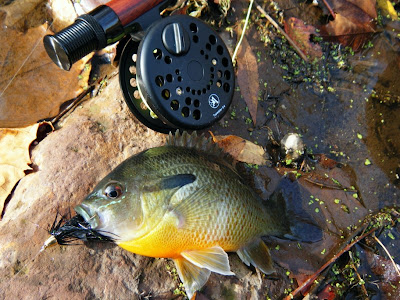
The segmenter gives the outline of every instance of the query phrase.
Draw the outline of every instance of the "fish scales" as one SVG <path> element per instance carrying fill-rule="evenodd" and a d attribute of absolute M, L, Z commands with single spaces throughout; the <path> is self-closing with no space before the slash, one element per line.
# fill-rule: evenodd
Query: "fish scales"
<path fill-rule="evenodd" d="M 260 234 L 269 226 L 264 222 L 265 212 L 261 204 L 250 201 L 254 196 L 247 187 L 242 184 L 235 174 L 227 168 L 202 157 L 199 159 L 199 153 L 192 149 L 165 147 L 166 152 L 156 151 L 154 157 L 152 151 L 140 155 L 145 169 L 155 170 L 165 176 L 172 176 L 178 174 L 193 173 L 196 177 L 196 181 L 183 187 L 175 193 L 170 203 L 173 208 L 184 200 L 200 186 L 210 186 L 208 194 L 209 199 L 203 199 L 211 205 L 205 205 L 199 208 L 198 214 L 204 215 L 208 218 L 194 218 L 194 222 L 187 229 L 182 223 L 178 231 L 171 227 L 176 219 L 175 212 L 171 218 L 167 216 L 152 233 L 141 239 L 131 243 L 122 243 L 121 246 L 139 254 L 157 257 L 179 257 L 181 251 L 220 245 L 225 251 L 235 251 L 252 236 Z M 152 245 L 156 245 L 162 242 L 163 247 L 150 250 Z M 173 249 L 173 254 L 168 248 Z"/>
<path fill-rule="evenodd" d="M 259 198 L 244 182 L 228 159 L 216 145 L 202 137 L 185 133 L 181 137 L 178 132 L 175 137 L 171 136 L 166 146 L 149 149 L 126 160 L 102 180 L 80 205 L 74 208 L 92 228 L 105 235 L 109 234 L 119 246 L 129 251 L 146 256 L 170 258 L 174 260 L 179 275 L 189 297 L 206 283 L 211 271 L 226 275 L 234 275 L 230 270 L 227 252 L 236 251 L 244 263 L 254 265 L 267 274 L 273 272 L 272 262 L 268 249 L 260 237 L 264 235 L 283 235 L 290 232 L 286 220 L 285 207 L 275 206 L 271 203 L 266 207 Z"/>

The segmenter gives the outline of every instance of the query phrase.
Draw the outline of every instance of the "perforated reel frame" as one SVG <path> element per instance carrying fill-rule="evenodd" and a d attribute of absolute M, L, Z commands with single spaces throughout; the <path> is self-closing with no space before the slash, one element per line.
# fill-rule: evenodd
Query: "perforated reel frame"
<path fill-rule="evenodd" d="M 120 59 L 119 74 L 120 86 L 125 100 L 129 108 L 139 121 L 148 127 L 156 131 L 163 133 L 167 133 L 176 129 L 165 124 L 158 118 L 151 117 L 151 112 L 142 100 L 138 88 L 136 76 L 136 65 L 139 42 L 130 39 L 125 46 Z"/>
<path fill-rule="evenodd" d="M 235 84 L 232 62 L 228 51 L 222 40 L 212 28 L 198 19 L 181 15 L 166 18 L 154 24 L 148 31 L 137 49 L 135 43 L 131 41 L 127 44 L 121 57 L 120 78 L 122 90 L 129 106 L 138 119 L 150 128 L 162 132 L 167 132 L 176 128 L 194 130 L 207 128 L 220 119 L 227 111 L 231 103 Z M 145 104 L 140 102 L 140 95 L 154 113 L 150 113 Z"/>

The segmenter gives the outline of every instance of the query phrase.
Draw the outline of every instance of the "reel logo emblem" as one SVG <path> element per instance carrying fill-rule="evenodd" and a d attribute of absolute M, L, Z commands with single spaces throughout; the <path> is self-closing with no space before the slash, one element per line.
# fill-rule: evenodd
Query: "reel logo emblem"
<path fill-rule="evenodd" d="M 211 108 L 216 109 L 220 104 L 220 100 L 218 96 L 219 95 L 213 94 L 211 94 L 208 99 L 208 102 Z"/>

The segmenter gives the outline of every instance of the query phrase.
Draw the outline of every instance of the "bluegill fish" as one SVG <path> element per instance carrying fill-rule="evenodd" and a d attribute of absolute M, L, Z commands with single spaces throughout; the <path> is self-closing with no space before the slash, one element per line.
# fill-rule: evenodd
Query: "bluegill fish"
<path fill-rule="evenodd" d="M 260 238 L 264 235 L 284 236 L 290 232 L 284 205 L 265 204 L 244 182 L 230 161 L 229 157 L 215 144 L 201 136 L 177 133 L 174 137 L 171 133 L 166 146 L 149 149 L 127 159 L 102 180 L 75 210 L 81 216 L 91 229 L 111 238 L 121 247 L 136 254 L 152 257 L 171 258 L 175 263 L 177 271 L 189 298 L 206 283 L 211 272 L 227 275 L 235 275 L 230 269 L 227 252 L 236 252 L 246 265 L 252 264 L 267 275 L 274 271 L 268 248 Z"/>

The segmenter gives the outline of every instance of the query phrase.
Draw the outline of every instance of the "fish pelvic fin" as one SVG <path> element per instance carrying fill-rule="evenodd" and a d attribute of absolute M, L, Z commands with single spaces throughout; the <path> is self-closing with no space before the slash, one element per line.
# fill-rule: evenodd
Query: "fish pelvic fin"
<path fill-rule="evenodd" d="M 227 253 L 219 246 L 216 246 L 208 248 L 199 250 L 183 251 L 181 254 L 182 256 L 193 264 L 200 268 L 205 268 L 213 272 L 218 273 L 224 275 L 235 275 L 230 269 L 229 261 Z"/>
<path fill-rule="evenodd" d="M 235 275 L 230 269 L 228 255 L 220 246 L 214 246 L 206 249 L 185 251 L 181 253 L 182 257 L 180 258 L 172 259 L 175 263 L 177 270 L 179 276 L 184 285 L 188 298 L 191 299 L 194 293 L 205 285 L 212 271 L 224 275 Z"/>
<path fill-rule="evenodd" d="M 194 293 L 202 288 L 208 280 L 211 273 L 211 271 L 207 269 L 199 267 L 193 264 L 189 261 L 182 257 L 183 258 L 179 258 L 173 259 L 179 276 L 185 288 L 188 298 L 191 299 Z"/>
<path fill-rule="evenodd" d="M 248 266 L 250 266 L 250 264 L 259 269 L 264 273 L 268 275 L 275 271 L 268 247 L 265 244 L 260 238 L 256 238 L 249 243 L 239 249 L 237 253 L 241 260 Z"/>

